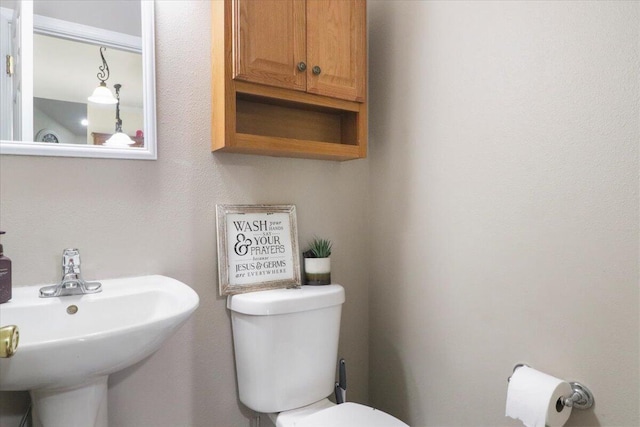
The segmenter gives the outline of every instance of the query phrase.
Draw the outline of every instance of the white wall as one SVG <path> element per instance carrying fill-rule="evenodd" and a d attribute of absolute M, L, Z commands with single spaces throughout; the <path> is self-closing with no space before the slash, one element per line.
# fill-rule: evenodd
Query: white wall
<path fill-rule="evenodd" d="M 371 180 L 370 396 L 373 403 L 407 421 L 412 426 L 521 426 L 503 416 L 508 376 L 516 363 L 524 362 L 553 375 L 584 382 L 596 394 L 594 410 L 573 414 L 568 426 L 640 426 L 638 247 L 639 38 L 640 2 L 465 2 L 373 1 L 369 2 Z"/>
<path fill-rule="evenodd" d="M 156 1 L 156 46 L 159 161 L 136 161 L 6 156 L 0 156 L 0 229 L 9 232 L 3 239 L 6 255 L 12 258 L 15 286 L 59 281 L 62 249 L 72 246 L 81 249 L 84 277 L 91 279 L 158 273 L 180 279 L 194 288 L 202 300 L 193 318 L 153 357 L 110 378 L 109 407 L 110 427 L 230 427 L 249 426 L 249 413 L 237 400 L 230 322 L 224 299 L 217 296 L 215 205 L 219 203 L 291 203 L 297 206 L 300 245 L 304 245 L 314 234 L 334 239 L 333 279 L 345 285 L 348 300 L 344 308 L 340 353 L 350 362 L 350 398 L 367 401 L 368 357 L 368 307 L 366 246 L 368 160 L 336 162 L 211 153 L 210 24 L 210 1 Z M 24 408 L 24 393 L 0 393 L 0 427 L 16 427 Z"/>

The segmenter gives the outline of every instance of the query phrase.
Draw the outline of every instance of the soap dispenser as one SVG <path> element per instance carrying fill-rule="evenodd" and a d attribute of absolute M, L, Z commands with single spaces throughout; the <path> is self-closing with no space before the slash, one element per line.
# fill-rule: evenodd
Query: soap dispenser
<path fill-rule="evenodd" d="M 12 271 L 11 260 L 4 255 L 3 248 L 2 244 L 0 244 L 0 304 L 5 303 L 11 299 L 12 295 Z M 0 235 L 5 234 L 5 231 L 0 231 Z"/>

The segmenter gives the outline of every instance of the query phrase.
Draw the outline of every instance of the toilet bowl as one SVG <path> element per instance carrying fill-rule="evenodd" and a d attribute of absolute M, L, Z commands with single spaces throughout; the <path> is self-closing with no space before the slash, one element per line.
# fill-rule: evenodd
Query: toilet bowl
<path fill-rule="evenodd" d="M 326 398 L 333 393 L 337 356 L 341 309 L 345 299 L 344 287 L 336 284 L 322 286 L 305 286 L 295 289 L 279 289 L 228 296 L 227 307 L 231 313 L 239 396 L 241 402 L 254 411 L 266 414 L 276 427 L 408 427 L 405 423 L 384 412 L 359 404 L 348 402 L 336 405 Z"/>

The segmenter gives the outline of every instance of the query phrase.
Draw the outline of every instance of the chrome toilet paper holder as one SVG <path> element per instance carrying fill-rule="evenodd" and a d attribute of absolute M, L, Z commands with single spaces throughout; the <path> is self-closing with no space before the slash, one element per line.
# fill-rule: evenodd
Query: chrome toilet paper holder
<path fill-rule="evenodd" d="M 584 385 L 578 382 L 569 382 L 572 389 L 572 394 L 569 396 L 560 398 L 556 403 L 556 409 L 559 413 L 564 407 L 568 407 L 582 410 L 591 408 L 594 403 L 594 398 L 592 392 Z M 528 367 L 530 366 L 526 364 L 521 363 L 514 366 L 513 371 L 514 372 L 519 368 L 524 366 Z M 511 377 L 507 380 L 510 381 Z"/>

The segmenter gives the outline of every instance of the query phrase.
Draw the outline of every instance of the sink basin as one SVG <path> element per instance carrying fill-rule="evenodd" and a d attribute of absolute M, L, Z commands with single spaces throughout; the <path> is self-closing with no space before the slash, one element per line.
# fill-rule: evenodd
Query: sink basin
<path fill-rule="evenodd" d="M 155 275 L 101 281 L 103 291 L 95 294 L 46 298 L 39 298 L 39 286 L 14 287 L 12 300 L 0 306 L 0 318 L 3 325 L 16 324 L 20 330 L 20 343 L 13 358 L 0 359 L 0 390 L 30 390 L 35 415 L 41 425 L 90 426 L 106 426 L 106 398 L 107 376 L 142 360 L 155 352 L 169 336 L 190 317 L 199 304 L 199 297 L 189 286 L 169 277 Z M 87 418 L 76 418 L 74 412 L 87 413 Z"/>

